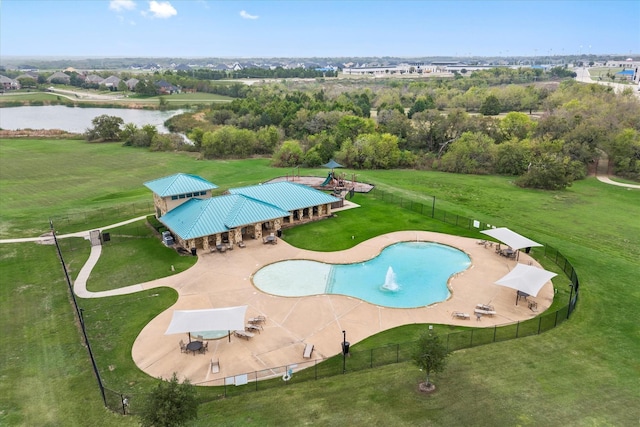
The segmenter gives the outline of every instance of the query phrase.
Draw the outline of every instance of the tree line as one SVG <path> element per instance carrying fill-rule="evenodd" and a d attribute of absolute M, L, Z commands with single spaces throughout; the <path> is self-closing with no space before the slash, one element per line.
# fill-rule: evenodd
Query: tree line
<path fill-rule="evenodd" d="M 321 86 L 311 85 L 305 90 L 290 90 L 284 83 L 246 87 L 244 97 L 223 105 L 217 104 L 198 112 L 196 120 L 193 112 L 171 118 L 166 124 L 172 131 L 185 133 L 193 143 L 188 149 L 199 151 L 204 158 L 239 158 L 257 155 L 271 156 L 275 166 L 318 166 L 333 158 L 348 167 L 358 169 L 419 168 L 461 173 L 514 175 L 516 183 L 525 187 L 560 189 L 585 176 L 602 152 L 608 153 L 614 174 L 633 179 L 640 179 L 640 105 L 629 91 L 617 96 L 609 87 L 580 84 L 569 79 L 555 84 L 496 85 L 469 86 L 465 91 L 457 79 L 412 82 L 391 81 L 384 85 L 350 90 L 323 82 Z M 465 109 L 459 106 L 460 99 L 464 99 Z M 165 144 L 170 150 L 177 147 Z"/>

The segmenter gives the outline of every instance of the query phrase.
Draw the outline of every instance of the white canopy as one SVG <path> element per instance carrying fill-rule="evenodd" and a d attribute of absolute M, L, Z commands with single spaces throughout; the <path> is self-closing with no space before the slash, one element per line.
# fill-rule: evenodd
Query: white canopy
<path fill-rule="evenodd" d="M 491 236 L 502 242 L 510 247 L 515 250 L 534 246 L 538 247 L 543 245 L 529 239 L 519 234 L 514 232 L 507 228 L 497 228 L 481 231 L 481 233 Z"/>
<path fill-rule="evenodd" d="M 528 294 L 535 297 L 544 284 L 557 275 L 557 274 L 543 269 L 518 263 L 515 268 L 502 278 L 495 282 L 496 284 L 514 289 Z"/>
<path fill-rule="evenodd" d="M 187 333 L 201 331 L 245 330 L 245 317 L 247 306 L 238 306 L 236 307 L 230 307 L 214 309 L 188 310 L 174 310 L 173 317 L 165 335 L 181 333 Z"/>

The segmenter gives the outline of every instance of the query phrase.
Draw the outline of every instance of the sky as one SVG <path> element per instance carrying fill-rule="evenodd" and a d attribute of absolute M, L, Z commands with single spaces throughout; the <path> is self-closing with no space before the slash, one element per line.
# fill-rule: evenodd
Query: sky
<path fill-rule="evenodd" d="M 0 57 L 130 57 L 219 58 L 334 57 L 529 56 L 584 54 L 616 54 L 640 56 L 640 0 L 612 1 L 508 1 L 434 1 L 367 1 L 309 1 L 107 0 L 0 0 Z"/>

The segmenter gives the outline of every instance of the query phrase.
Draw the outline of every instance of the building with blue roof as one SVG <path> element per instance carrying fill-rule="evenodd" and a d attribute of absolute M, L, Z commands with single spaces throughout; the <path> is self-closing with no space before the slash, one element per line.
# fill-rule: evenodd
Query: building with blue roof
<path fill-rule="evenodd" d="M 304 185 L 287 182 L 263 184 L 231 189 L 224 195 L 212 197 L 211 190 L 219 187 L 198 176 L 185 174 L 177 174 L 144 183 L 153 193 L 156 216 L 170 231 L 179 245 L 189 249 L 201 249 L 209 252 L 212 248 L 231 247 L 236 244 L 241 244 L 246 239 L 261 239 L 265 232 L 272 236 L 284 227 L 321 219 L 330 216 L 332 205 L 342 200 Z"/>
<path fill-rule="evenodd" d="M 210 191 L 219 187 L 196 175 L 179 173 L 147 182 L 143 184 L 152 191 L 154 195 L 154 205 L 156 209 L 156 215 L 158 218 L 164 215 L 171 210 L 194 197 L 203 198 L 209 198 L 213 195 Z"/>

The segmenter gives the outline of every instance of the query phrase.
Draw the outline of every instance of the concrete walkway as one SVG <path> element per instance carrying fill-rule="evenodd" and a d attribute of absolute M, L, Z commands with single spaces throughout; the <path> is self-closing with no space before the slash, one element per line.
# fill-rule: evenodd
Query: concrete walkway
<path fill-rule="evenodd" d="M 601 182 L 612 185 L 623 187 L 636 189 L 640 189 L 640 185 L 630 184 L 617 182 L 612 180 L 608 177 L 604 176 L 597 176 L 597 179 Z"/>

